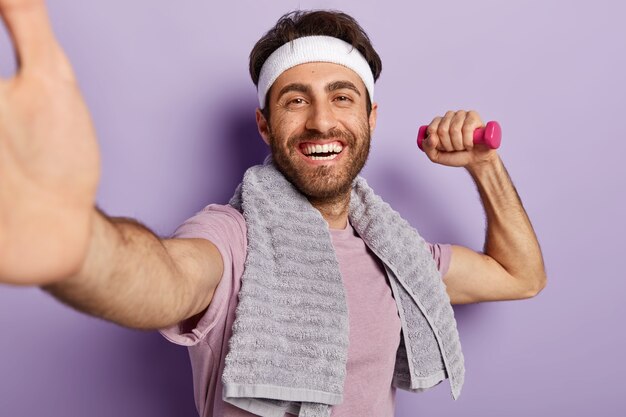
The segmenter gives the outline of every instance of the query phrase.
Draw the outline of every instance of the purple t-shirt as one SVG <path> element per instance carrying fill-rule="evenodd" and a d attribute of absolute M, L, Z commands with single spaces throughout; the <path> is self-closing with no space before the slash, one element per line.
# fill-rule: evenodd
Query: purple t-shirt
<path fill-rule="evenodd" d="M 330 230 L 346 292 L 350 330 L 346 379 L 344 385 L 344 401 L 332 408 L 331 417 L 392 417 L 394 413 L 395 388 L 391 385 L 396 353 L 400 340 L 401 324 L 396 305 L 383 267 L 350 225 L 343 230 Z M 164 337 L 177 344 L 189 347 L 194 383 L 194 394 L 197 408 L 201 417 L 250 417 L 254 415 L 223 401 L 221 380 L 234 320 L 247 246 L 245 221 L 241 213 L 229 206 L 211 204 L 179 226 L 172 238 L 205 238 L 214 243 L 222 255 L 224 266 L 223 275 L 206 312 L 198 317 L 184 321 L 173 327 L 161 330 Z M 446 244 L 428 244 L 442 277 L 448 271 L 452 247 Z M 286 412 L 285 417 L 294 417 Z"/>

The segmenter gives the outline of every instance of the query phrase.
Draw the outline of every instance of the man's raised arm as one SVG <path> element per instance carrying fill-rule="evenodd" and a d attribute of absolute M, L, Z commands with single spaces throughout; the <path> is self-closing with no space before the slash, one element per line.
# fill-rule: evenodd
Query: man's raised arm
<path fill-rule="evenodd" d="M 11 79 L 0 79 L 0 283 L 43 286 L 64 301 L 82 310 L 130 327 L 157 328 L 169 325 L 201 311 L 208 306 L 222 271 L 222 260 L 215 246 L 206 240 L 190 239 L 160 240 L 146 228 L 131 220 L 109 219 L 95 209 L 94 205 L 99 176 L 99 153 L 96 137 L 87 108 L 81 96 L 70 64 L 52 32 L 43 0 L 0 0 L 0 14 L 8 29 L 16 51 L 18 66 L 16 74 Z"/>
<path fill-rule="evenodd" d="M 444 280 L 452 304 L 463 304 L 490 301 L 525 299 L 535 296 L 545 287 L 547 280 L 544 263 L 538 240 L 513 184 L 496 150 L 473 144 L 473 133 L 476 128 L 484 126 L 477 112 L 449 111 L 442 117 L 435 117 L 428 128 L 428 139 L 423 142 L 424 151 L 433 162 L 450 166 L 465 167 L 472 177 L 479 191 L 487 217 L 487 230 L 483 254 L 462 246 L 453 245 L 450 266 Z"/>

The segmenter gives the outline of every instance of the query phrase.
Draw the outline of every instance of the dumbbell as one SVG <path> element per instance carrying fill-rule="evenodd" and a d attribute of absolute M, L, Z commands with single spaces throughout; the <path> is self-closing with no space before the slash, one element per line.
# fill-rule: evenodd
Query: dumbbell
<path fill-rule="evenodd" d="M 492 149 L 498 149 L 501 143 L 501 128 L 498 122 L 494 121 L 489 121 L 484 128 L 478 128 L 474 130 L 473 139 L 474 144 L 483 144 Z M 426 137 L 428 125 L 424 125 L 419 128 L 417 139 L 417 144 L 420 149 L 423 150 L 422 143 L 425 137 Z"/>

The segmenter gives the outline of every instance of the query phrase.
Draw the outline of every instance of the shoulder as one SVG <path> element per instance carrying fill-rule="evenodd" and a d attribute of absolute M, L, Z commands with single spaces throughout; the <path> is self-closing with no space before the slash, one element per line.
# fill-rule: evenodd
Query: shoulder
<path fill-rule="evenodd" d="M 246 226 L 243 215 L 237 210 L 231 206 L 218 204 L 209 204 L 179 225 L 171 237 L 176 238 L 202 237 L 201 234 L 209 232 L 213 229 L 231 229 L 235 231 L 239 230 L 245 233 Z"/>
<path fill-rule="evenodd" d="M 435 262 L 440 273 L 442 277 L 448 272 L 451 261 L 452 253 L 452 244 L 434 243 L 426 242 Z"/>
<path fill-rule="evenodd" d="M 245 250 L 247 245 L 246 236 L 246 226 L 244 217 L 239 211 L 229 205 L 213 204 L 209 204 L 177 227 L 170 238 L 201 238 L 206 239 L 215 244 L 223 255 L 227 252 L 239 252 Z"/>

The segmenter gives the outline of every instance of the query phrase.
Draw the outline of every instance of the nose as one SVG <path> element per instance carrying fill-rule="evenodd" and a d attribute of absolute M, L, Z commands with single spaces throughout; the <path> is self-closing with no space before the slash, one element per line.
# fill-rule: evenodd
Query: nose
<path fill-rule="evenodd" d="M 317 100 L 311 105 L 305 127 L 309 130 L 314 130 L 323 134 L 333 129 L 337 126 L 337 120 L 333 111 L 331 103 L 330 103 L 325 100 Z"/>

